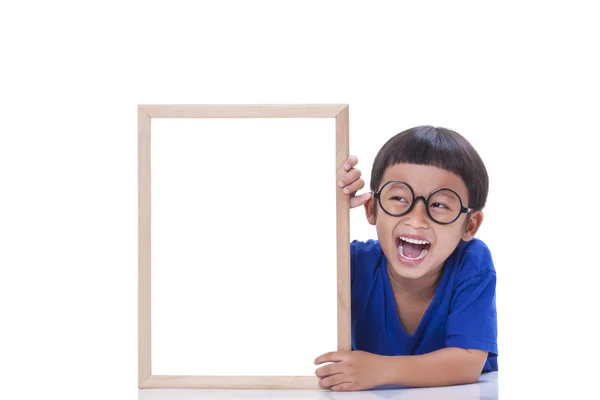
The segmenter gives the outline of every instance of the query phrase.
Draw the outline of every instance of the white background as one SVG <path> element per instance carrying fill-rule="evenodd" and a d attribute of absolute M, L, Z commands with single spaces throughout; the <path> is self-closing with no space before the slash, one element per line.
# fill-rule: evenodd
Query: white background
<path fill-rule="evenodd" d="M 374 155 L 387 137 L 418 124 L 444 125 L 465 135 L 482 154 L 491 176 L 490 199 L 480 236 L 491 246 L 498 273 L 500 397 L 525 399 L 526 395 L 589 393 L 597 377 L 597 247 L 598 230 L 596 156 L 599 77 L 597 12 L 586 2 L 506 2 L 493 6 L 477 2 L 352 2 L 340 1 L 264 2 L 96 2 L 13 2 L 0 12 L 1 73 L 0 78 L 0 305 L 0 377 L 2 396 L 31 398 L 34 393 L 60 393 L 62 398 L 137 397 L 137 103 L 350 103 L 351 152 L 358 155 L 366 177 Z M 351 213 L 353 237 L 364 216 L 362 210 Z M 304 154 L 294 154 L 287 162 L 298 166 L 311 162 Z M 307 199 L 316 196 L 309 182 L 297 182 Z"/>

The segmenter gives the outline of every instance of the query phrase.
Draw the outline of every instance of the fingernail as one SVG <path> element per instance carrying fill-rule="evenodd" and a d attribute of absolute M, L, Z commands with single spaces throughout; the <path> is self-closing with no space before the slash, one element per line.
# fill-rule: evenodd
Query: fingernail
<path fill-rule="evenodd" d="M 349 164 L 345 164 L 344 167 L 347 171 L 350 167 L 350 165 Z"/>
<path fill-rule="evenodd" d="M 344 186 L 343 182 L 341 179 L 338 183 L 339 186 L 342 187 Z"/>
<path fill-rule="evenodd" d="M 348 194 L 349 193 L 349 189 L 348 188 L 344 188 L 343 191 L 344 193 Z"/>

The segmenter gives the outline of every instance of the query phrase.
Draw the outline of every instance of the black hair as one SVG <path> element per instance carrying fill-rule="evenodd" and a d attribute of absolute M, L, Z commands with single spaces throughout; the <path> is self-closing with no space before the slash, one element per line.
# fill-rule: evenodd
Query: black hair
<path fill-rule="evenodd" d="M 418 126 L 398 133 L 386 142 L 375 157 L 371 175 L 370 186 L 372 191 L 377 191 L 382 183 L 381 180 L 387 168 L 398 163 L 405 163 L 434 166 L 454 173 L 461 177 L 468 190 L 468 204 L 464 205 L 478 211 L 483 209 L 487 200 L 489 181 L 487 171 L 483 162 L 479 155 L 470 143 L 462 136 L 456 132 L 442 127 L 424 126 Z"/>

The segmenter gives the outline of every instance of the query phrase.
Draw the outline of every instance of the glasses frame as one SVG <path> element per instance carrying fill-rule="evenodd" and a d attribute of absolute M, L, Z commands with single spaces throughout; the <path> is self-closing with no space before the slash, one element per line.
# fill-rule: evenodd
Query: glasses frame
<path fill-rule="evenodd" d="M 412 187 L 406 182 L 402 180 L 390 180 L 383 185 L 380 190 L 371 193 L 377 200 L 381 209 L 387 214 L 393 217 L 400 217 L 409 214 L 413 209 L 419 200 L 423 201 L 425 205 L 428 217 L 434 222 L 441 225 L 448 225 L 453 223 L 458 220 L 463 213 L 467 213 L 473 211 L 473 209 L 464 206 L 461 197 L 454 190 L 447 188 L 439 188 L 430 193 L 426 199 L 424 196 L 416 196 Z M 455 194 L 459 200 L 460 204 L 460 210 L 455 219 L 449 222 L 440 222 L 434 219 L 430 213 L 429 208 L 429 202 L 432 196 L 443 190 L 447 190 Z M 392 183 L 401 183 L 406 185 L 410 190 L 413 200 L 407 211 L 399 214 L 394 214 L 389 212 L 383 207 L 380 195 L 387 185 Z"/>

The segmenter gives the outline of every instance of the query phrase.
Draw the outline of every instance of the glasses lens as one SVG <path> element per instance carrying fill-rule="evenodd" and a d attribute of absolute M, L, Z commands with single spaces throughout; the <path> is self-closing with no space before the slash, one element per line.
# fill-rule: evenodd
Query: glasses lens
<path fill-rule="evenodd" d="M 406 184 L 399 182 L 390 182 L 383 188 L 380 195 L 381 205 L 386 212 L 395 215 L 399 215 L 404 213 L 409 209 L 413 199 L 410 188 Z"/>
<path fill-rule="evenodd" d="M 461 207 L 461 202 L 459 197 L 451 191 L 447 190 L 442 190 L 435 193 L 429 200 L 429 212 L 432 218 L 433 219 L 441 223 L 448 223 L 454 221 L 460 213 Z"/>

